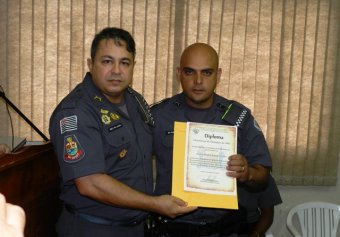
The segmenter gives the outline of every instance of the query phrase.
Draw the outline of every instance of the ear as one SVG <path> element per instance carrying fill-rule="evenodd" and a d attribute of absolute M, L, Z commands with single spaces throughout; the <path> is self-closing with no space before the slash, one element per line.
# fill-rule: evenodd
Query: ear
<path fill-rule="evenodd" d="M 176 77 L 178 82 L 180 82 L 181 69 L 182 68 L 178 67 L 176 69 Z"/>
<path fill-rule="evenodd" d="M 222 69 L 220 68 L 218 68 L 217 75 L 217 85 L 220 81 L 220 78 L 222 73 Z"/>
<path fill-rule="evenodd" d="M 92 60 L 93 59 L 89 58 L 87 60 L 87 65 L 90 72 L 91 72 L 92 68 L 93 63 L 92 65 Z"/>

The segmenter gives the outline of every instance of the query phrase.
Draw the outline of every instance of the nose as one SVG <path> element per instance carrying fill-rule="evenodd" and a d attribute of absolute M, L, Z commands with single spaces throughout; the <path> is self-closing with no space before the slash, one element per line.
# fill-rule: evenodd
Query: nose
<path fill-rule="evenodd" d="M 203 79 L 201 75 L 202 74 L 197 74 L 196 78 L 195 79 L 195 83 L 198 84 L 202 84 Z"/>
<path fill-rule="evenodd" d="M 112 65 L 112 69 L 111 70 L 112 74 L 119 74 L 120 72 L 119 63 L 113 63 Z"/>

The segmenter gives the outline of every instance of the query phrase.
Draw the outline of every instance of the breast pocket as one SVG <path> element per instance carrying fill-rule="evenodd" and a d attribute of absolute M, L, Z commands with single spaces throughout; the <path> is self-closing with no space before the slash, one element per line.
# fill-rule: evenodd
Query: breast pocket
<path fill-rule="evenodd" d="M 162 141 L 162 143 L 165 147 L 170 148 L 174 147 L 173 146 L 174 133 L 174 129 L 170 127 L 169 127 L 164 130 L 165 131 L 162 135 L 161 137 Z"/>
<path fill-rule="evenodd" d="M 128 129 L 125 125 L 121 123 L 117 123 L 104 128 L 104 135 L 108 144 L 112 147 L 117 148 L 128 147 L 131 142 L 131 134 Z"/>

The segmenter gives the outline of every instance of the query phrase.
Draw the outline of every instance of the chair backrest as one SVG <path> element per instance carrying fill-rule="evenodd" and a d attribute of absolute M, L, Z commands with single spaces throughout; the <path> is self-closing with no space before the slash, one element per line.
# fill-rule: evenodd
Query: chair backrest
<path fill-rule="evenodd" d="M 340 205 L 324 202 L 306 202 L 298 205 L 292 208 L 289 212 L 287 218 L 287 224 L 288 230 L 292 233 L 294 237 L 337 237 L 337 232 L 340 216 Z M 297 228 L 295 223 L 293 223 L 293 216 L 297 216 L 300 226 L 301 231 Z"/>

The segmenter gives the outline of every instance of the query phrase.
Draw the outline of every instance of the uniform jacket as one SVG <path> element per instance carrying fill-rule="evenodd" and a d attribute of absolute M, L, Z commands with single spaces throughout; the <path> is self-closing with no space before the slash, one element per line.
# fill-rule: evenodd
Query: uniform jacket
<path fill-rule="evenodd" d="M 80 195 L 74 183 L 74 179 L 80 177 L 97 173 L 105 173 L 117 180 L 135 189 L 148 194 L 152 194 L 152 132 L 151 128 L 144 120 L 139 108 L 140 106 L 136 100 L 133 92 L 125 91 L 124 96 L 125 105 L 128 111 L 128 116 L 116 105 L 109 102 L 101 92 L 94 85 L 89 72 L 85 77 L 83 82 L 76 86 L 73 91 L 62 100 L 53 113 L 50 120 L 50 136 L 60 166 L 61 182 L 61 192 L 60 197 L 64 202 L 81 212 L 118 221 L 127 221 L 145 215 L 142 211 L 122 208 L 104 204 Z"/>
<path fill-rule="evenodd" d="M 170 194 L 172 182 L 172 157 L 173 141 L 174 121 L 185 122 L 195 122 L 215 124 L 234 125 L 240 121 L 239 118 L 231 119 L 227 117 L 222 118 L 232 102 L 235 109 L 242 111 L 247 111 L 248 114 L 238 127 L 237 146 L 238 153 L 244 155 L 250 165 L 255 164 L 260 164 L 267 167 L 272 167 L 271 159 L 265 139 L 262 132 L 254 118 L 250 113 L 250 110 L 237 102 L 228 100 L 214 93 L 214 101 L 212 106 L 206 111 L 205 116 L 200 118 L 191 116 L 195 112 L 193 108 L 189 109 L 185 102 L 185 95 L 181 93 L 152 106 L 151 111 L 155 121 L 155 127 L 153 131 L 154 138 L 153 147 L 153 151 L 156 158 L 157 173 L 156 178 L 155 194 Z M 181 218 L 204 219 L 210 218 L 214 219 L 222 217 L 228 210 L 200 208 L 191 214 L 187 215 Z M 242 197 L 239 197 L 240 204 L 242 204 Z"/>

